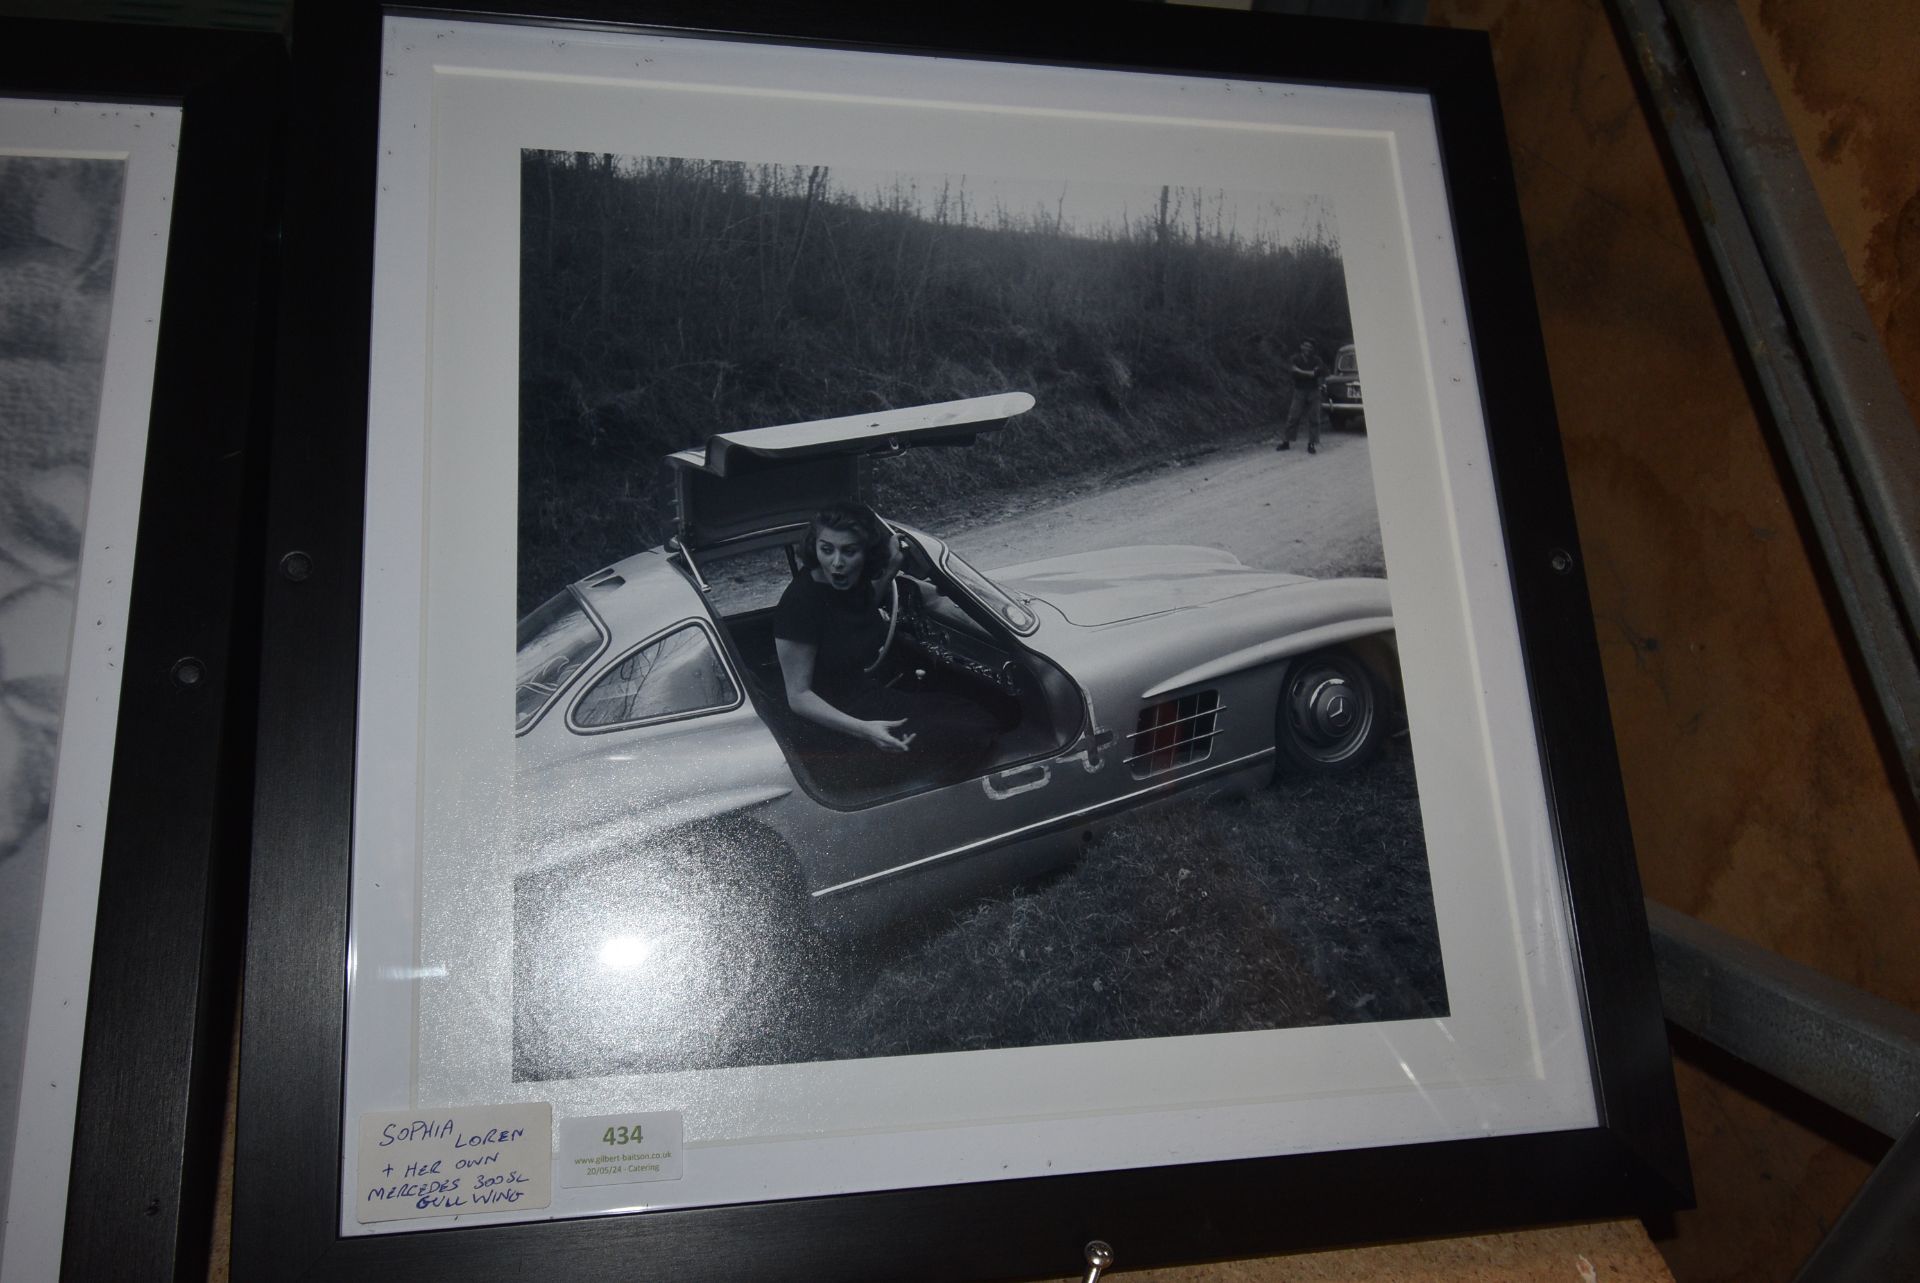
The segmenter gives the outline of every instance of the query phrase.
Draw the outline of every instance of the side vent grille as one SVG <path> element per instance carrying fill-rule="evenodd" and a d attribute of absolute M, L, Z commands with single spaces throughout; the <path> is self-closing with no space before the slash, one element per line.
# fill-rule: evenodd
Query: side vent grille
<path fill-rule="evenodd" d="M 1130 741 L 1127 762 L 1134 778 L 1144 778 L 1171 771 L 1208 758 L 1218 729 L 1219 699 L 1217 690 L 1206 690 L 1143 708 Z"/>

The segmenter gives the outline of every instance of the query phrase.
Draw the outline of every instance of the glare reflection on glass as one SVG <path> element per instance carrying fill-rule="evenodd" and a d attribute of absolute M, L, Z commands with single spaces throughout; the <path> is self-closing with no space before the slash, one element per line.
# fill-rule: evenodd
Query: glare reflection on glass
<path fill-rule="evenodd" d="M 380 980 L 395 981 L 405 981 L 446 978 L 449 974 L 448 967 L 444 964 L 421 966 L 396 966 L 388 965 L 380 967 L 378 972 Z"/>
<path fill-rule="evenodd" d="M 641 964 L 656 948 L 655 942 L 646 937 L 634 935 L 623 935 L 610 938 L 603 942 L 598 953 L 598 960 L 602 968 L 608 970 L 630 970 Z"/>

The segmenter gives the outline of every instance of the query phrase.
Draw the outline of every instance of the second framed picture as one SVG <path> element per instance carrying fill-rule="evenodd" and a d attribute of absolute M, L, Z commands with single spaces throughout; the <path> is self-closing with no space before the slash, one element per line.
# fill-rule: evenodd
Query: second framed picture
<path fill-rule="evenodd" d="M 1092 1236 L 1139 1264 L 1624 1210 L 1684 1198 L 1685 1167 L 1561 466 L 1483 44 L 1475 38 L 1108 5 L 1052 27 L 985 11 L 931 30 L 880 10 L 741 14 L 685 30 L 670 8 L 503 20 L 358 8 L 301 29 L 308 168 L 294 178 L 265 666 L 235 1253 L 249 1277 L 352 1276 L 376 1261 L 460 1274 L 502 1251 L 568 1250 L 606 1277 L 749 1277 L 887 1276 L 941 1250 L 943 1278 L 1071 1271 Z"/>
<path fill-rule="evenodd" d="M 272 37 L 9 18 L 0 21 L 0 1139 L 0 1281 L 193 1276 L 205 1274 L 239 970 L 252 717 L 255 468 L 265 420 L 263 297 L 268 293 L 285 52 Z"/>

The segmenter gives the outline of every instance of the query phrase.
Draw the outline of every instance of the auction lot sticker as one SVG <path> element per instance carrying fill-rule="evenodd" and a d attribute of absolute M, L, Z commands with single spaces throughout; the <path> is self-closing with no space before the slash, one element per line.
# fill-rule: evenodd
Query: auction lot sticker
<path fill-rule="evenodd" d="M 552 1107 L 541 1103 L 364 1113 L 360 1118 L 356 1220 L 363 1223 L 409 1218 L 457 1216 L 482 1212 L 545 1208 L 551 1204 Z"/>
<path fill-rule="evenodd" d="M 559 1183 L 565 1188 L 680 1179 L 683 1173 L 682 1115 L 677 1111 L 657 1111 L 568 1119 L 559 1124 Z"/>

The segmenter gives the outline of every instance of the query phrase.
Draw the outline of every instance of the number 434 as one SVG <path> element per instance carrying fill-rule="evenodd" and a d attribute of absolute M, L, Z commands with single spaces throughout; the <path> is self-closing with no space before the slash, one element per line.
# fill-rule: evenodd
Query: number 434
<path fill-rule="evenodd" d="M 637 1124 L 630 1127 L 623 1125 L 609 1127 L 603 1134 L 602 1143 L 610 1146 L 643 1143 L 642 1127 Z"/>

